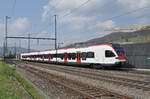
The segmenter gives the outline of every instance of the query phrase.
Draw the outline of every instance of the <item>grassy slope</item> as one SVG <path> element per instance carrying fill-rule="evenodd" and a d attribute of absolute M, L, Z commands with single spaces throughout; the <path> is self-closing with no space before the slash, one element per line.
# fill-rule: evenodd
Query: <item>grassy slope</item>
<path fill-rule="evenodd" d="M 41 99 L 41 97 L 33 87 L 26 81 L 15 71 L 13 69 L 3 62 L 0 62 L 0 99 L 23 99 L 21 98 L 26 99 L 31 99 L 31 97 L 35 99 Z M 28 95 L 29 93 L 30 95 L 30 96 Z"/>
<path fill-rule="evenodd" d="M 139 43 L 150 42 L 150 30 L 141 30 L 141 31 L 125 32 L 113 32 L 110 34 L 103 37 L 100 37 L 89 40 L 85 42 L 79 42 L 71 44 L 65 47 L 75 47 L 82 46 L 80 47 L 85 46 L 99 44 L 103 42 L 116 42 L 118 43 L 131 42 Z"/>
<path fill-rule="evenodd" d="M 126 42 L 150 42 L 150 35 L 146 35 L 148 36 L 139 36 L 133 37 L 126 39 L 122 39 L 114 41 L 112 42 L 117 42 L 121 43 Z"/>

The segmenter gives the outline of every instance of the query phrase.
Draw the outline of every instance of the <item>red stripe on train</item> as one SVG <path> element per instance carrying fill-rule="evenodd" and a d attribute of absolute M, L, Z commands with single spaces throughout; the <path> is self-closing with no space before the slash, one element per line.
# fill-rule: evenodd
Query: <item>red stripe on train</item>
<path fill-rule="evenodd" d="M 123 60 L 127 57 L 123 56 L 119 56 L 120 61 L 121 60 Z"/>

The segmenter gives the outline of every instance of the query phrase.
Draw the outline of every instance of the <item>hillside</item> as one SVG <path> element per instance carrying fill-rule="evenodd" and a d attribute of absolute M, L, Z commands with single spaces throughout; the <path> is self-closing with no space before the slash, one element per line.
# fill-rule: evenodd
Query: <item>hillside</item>
<path fill-rule="evenodd" d="M 142 31 L 127 32 L 114 32 L 110 34 L 103 37 L 99 38 L 92 39 L 85 42 L 80 42 L 69 45 L 66 47 L 73 47 L 86 46 L 94 44 L 98 44 L 104 42 L 115 42 L 119 43 L 132 42 L 136 42 L 134 43 L 141 42 L 150 42 L 150 30 L 140 30 Z"/>

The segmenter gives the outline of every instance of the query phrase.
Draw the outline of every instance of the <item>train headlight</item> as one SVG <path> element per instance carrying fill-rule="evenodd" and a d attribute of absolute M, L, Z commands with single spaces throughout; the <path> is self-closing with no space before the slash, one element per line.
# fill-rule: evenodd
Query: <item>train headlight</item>
<path fill-rule="evenodd" d="M 119 57 L 114 58 L 117 59 L 119 59 Z"/>

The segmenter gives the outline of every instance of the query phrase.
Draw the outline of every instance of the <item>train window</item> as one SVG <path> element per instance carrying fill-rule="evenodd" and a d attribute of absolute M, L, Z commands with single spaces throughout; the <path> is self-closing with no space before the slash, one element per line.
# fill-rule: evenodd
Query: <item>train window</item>
<path fill-rule="evenodd" d="M 60 54 L 60 58 L 63 59 L 64 58 L 64 54 Z"/>
<path fill-rule="evenodd" d="M 34 55 L 30 56 L 33 58 L 34 58 Z"/>
<path fill-rule="evenodd" d="M 53 59 L 54 55 L 55 54 L 51 54 L 51 59 Z"/>
<path fill-rule="evenodd" d="M 63 59 L 63 54 L 57 54 L 57 58 L 59 58 Z M 56 54 L 55 53 L 55 55 L 56 55 Z"/>
<path fill-rule="evenodd" d="M 82 60 L 86 60 L 87 53 L 86 52 L 82 52 Z"/>
<path fill-rule="evenodd" d="M 56 58 L 57 55 L 55 54 L 53 54 L 53 58 Z"/>
<path fill-rule="evenodd" d="M 110 50 L 106 50 L 105 53 L 105 57 L 114 57 L 116 55 Z"/>
<path fill-rule="evenodd" d="M 87 58 L 94 58 L 94 52 L 88 52 L 87 54 Z"/>
<path fill-rule="evenodd" d="M 120 47 L 121 48 L 117 48 L 115 49 L 119 56 L 124 56 L 125 54 L 124 49 Z"/>
<path fill-rule="evenodd" d="M 37 58 L 41 58 L 40 55 L 37 55 Z"/>
<path fill-rule="evenodd" d="M 72 57 L 72 53 L 68 53 L 68 58 L 70 61 Z"/>
<path fill-rule="evenodd" d="M 49 55 L 47 54 L 45 54 L 44 57 L 46 59 L 48 59 Z"/>
<path fill-rule="evenodd" d="M 55 58 L 58 57 L 56 58 L 60 58 L 60 54 L 55 54 Z"/>
<path fill-rule="evenodd" d="M 75 60 L 76 58 L 76 53 L 72 53 L 72 60 Z"/>
<path fill-rule="evenodd" d="M 39 58 L 42 58 L 42 55 L 39 55 Z"/>

